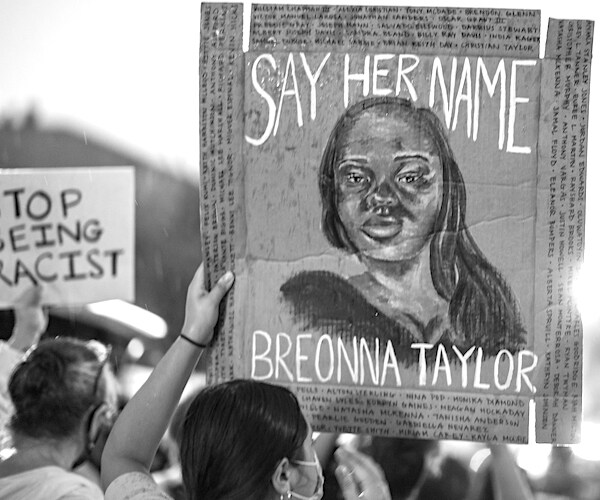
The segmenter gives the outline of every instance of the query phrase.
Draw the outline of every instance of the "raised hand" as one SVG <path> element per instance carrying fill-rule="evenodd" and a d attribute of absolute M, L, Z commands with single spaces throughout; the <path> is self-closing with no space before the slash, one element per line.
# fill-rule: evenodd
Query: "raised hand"
<path fill-rule="evenodd" d="M 335 471 L 335 474 L 342 491 L 345 500 L 391 500 L 391 496 L 388 484 L 382 470 L 376 462 L 370 457 L 362 453 L 344 448 L 338 448 L 334 455 L 338 465 Z"/>
<path fill-rule="evenodd" d="M 42 287 L 38 286 L 34 286 L 26 289 L 17 299 L 14 306 L 15 323 L 12 335 L 9 342 L 12 347 L 24 352 L 37 344 L 41 336 L 46 330 L 48 322 L 48 316 L 41 303 L 42 297 Z"/>
<path fill-rule="evenodd" d="M 234 282 L 234 276 L 232 272 L 225 273 L 217 282 L 210 292 L 206 290 L 205 283 L 205 271 L 203 262 L 198 268 L 188 288 L 185 311 L 185 319 L 181 334 L 193 342 L 202 345 L 208 345 L 212 338 L 219 313 L 219 304 Z"/>

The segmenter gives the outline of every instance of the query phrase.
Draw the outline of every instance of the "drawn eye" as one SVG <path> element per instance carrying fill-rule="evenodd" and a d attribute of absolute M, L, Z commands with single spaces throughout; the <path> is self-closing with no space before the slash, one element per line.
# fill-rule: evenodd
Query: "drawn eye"
<path fill-rule="evenodd" d="M 410 184 L 418 182 L 422 180 L 424 176 L 422 171 L 413 171 L 409 172 L 405 172 L 398 176 L 398 182 L 403 183 Z"/>
<path fill-rule="evenodd" d="M 370 178 L 368 173 L 363 171 L 360 169 L 347 170 L 343 177 L 343 181 L 346 186 L 351 187 L 362 187 L 366 185 L 370 182 Z"/>
<path fill-rule="evenodd" d="M 358 164 L 353 161 L 344 161 L 339 168 L 339 176 L 338 181 L 340 186 L 346 189 L 353 190 L 361 190 L 369 186 L 372 181 L 372 173 L 370 169 L 362 164 Z"/>
<path fill-rule="evenodd" d="M 396 176 L 396 182 L 400 185 L 405 185 L 403 186 L 412 185 L 413 187 L 428 186 L 432 181 L 433 173 L 429 165 L 425 162 L 418 160 L 408 161 L 401 166 Z"/>
<path fill-rule="evenodd" d="M 354 185 L 358 185 L 363 183 L 367 180 L 366 176 L 361 173 L 353 171 L 346 174 L 346 182 L 349 184 Z"/>

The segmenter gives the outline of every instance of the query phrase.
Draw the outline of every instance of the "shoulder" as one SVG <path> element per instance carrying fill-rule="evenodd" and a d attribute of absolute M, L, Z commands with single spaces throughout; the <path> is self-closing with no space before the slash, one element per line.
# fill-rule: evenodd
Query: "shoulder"
<path fill-rule="evenodd" d="M 93 500 L 102 500 L 104 496 L 100 487 L 87 479 L 75 473 L 64 470 L 58 467 L 50 466 L 39 468 L 5 477 L 0 480 L 0 497 L 8 492 L 12 496 L 24 495 L 24 498 L 51 500 L 68 500 L 72 499 Z"/>
<path fill-rule="evenodd" d="M 162 491 L 156 483 L 146 474 L 139 472 L 130 472 L 117 477 L 108 487 L 104 495 L 105 500 L 172 500 L 172 498 Z"/>
<path fill-rule="evenodd" d="M 404 344 L 411 341 L 408 331 L 368 301 L 359 289 L 347 279 L 329 271 L 303 271 L 291 277 L 280 289 L 284 300 L 290 308 L 295 322 L 305 329 L 316 329 L 331 334 L 337 334 L 348 339 L 355 337 L 371 339 L 378 338 L 383 341 L 389 339 Z"/>
<path fill-rule="evenodd" d="M 100 487 L 88 479 L 76 473 L 64 470 L 54 466 L 52 471 L 48 471 L 48 482 L 51 482 L 57 489 L 56 494 L 56 498 L 65 499 L 77 498 L 89 500 L 100 500 L 104 498 L 103 493 Z"/>
<path fill-rule="evenodd" d="M 333 272 L 324 270 L 318 270 L 316 271 L 302 271 L 289 278 L 281 287 L 281 291 L 285 294 L 304 293 L 308 290 L 311 291 L 328 290 L 347 287 L 352 288 L 345 278 Z"/>
<path fill-rule="evenodd" d="M 301 305 L 305 307 L 315 307 L 319 309 L 331 310 L 337 308 L 356 310 L 362 310 L 366 307 L 372 307 L 358 290 L 345 278 L 335 273 L 328 271 L 303 271 L 289 278 L 280 288 L 284 298 L 292 304 Z"/>

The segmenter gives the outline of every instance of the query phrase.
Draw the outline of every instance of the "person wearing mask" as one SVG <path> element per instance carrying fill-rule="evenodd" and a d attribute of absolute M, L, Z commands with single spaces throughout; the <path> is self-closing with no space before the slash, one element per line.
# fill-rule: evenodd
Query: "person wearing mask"
<path fill-rule="evenodd" d="M 187 496 L 190 500 L 318 500 L 322 497 L 323 475 L 312 443 L 312 429 L 304 417 L 295 396 L 286 388 L 251 380 L 234 380 L 205 388 L 192 401 L 186 415 L 180 439 L 182 476 Z M 163 500 L 171 498 L 158 487 L 150 475 L 149 470 L 154 454 L 180 399 L 184 387 L 206 346 L 210 343 L 218 317 L 219 305 L 235 280 L 232 273 L 226 273 L 209 293 L 205 288 L 203 266 L 200 266 L 188 289 L 185 319 L 182 332 L 155 368 L 146 382 L 124 408 L 111 431 L 102 456 L 102 477 L 106 500 Z M 380 468 L 365 455 L 340 449 L 337 454 L 339 466 L 336 473 L 347 500 L 390 500 L 389 490 Z"/>

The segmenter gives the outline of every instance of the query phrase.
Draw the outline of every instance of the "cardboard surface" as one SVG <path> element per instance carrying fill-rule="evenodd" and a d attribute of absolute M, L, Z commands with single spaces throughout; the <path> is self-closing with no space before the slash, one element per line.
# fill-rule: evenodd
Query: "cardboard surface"
<path fill-rule="evenodd" d="M 235 292 L 229 296 L 223 324 L 212 353 L 209 377 L 212 382 L 243 376 L 285 385 L 296 392 L 315 430 L 493 442 L 527 442 L 530 400 L 536 404 L 538 442 L 577 442 L 581 410 L 581 328 L 576 309 L 563 296 L 583 255 L 583 225 L 585 209 L 585 150 L 593 22 L 578 21 L 551 23 L 546 59 L 539 59 L 539 11 L 499 9 L 451 9 L 254 5 L 248 54 L 241 51 L 241 6 L 204 4 L 201 55 L 201 202 L 203 249 L 212 281 L 228 267 L 236 270 Z M 562 230 L 564 249 L 553 256 L 561 215 L 572 220 Z M 566 145 L 561 165 L 555 140 Z M 551 123 L 559 107 L 561 122 Z"/>
<path fill-rule="evenodd" d="M 27 287 L 40 284 L 43 288 L 42 303 L 56 305 L 79 304 L 109 299 L 134 300 L 134 172 L 132 167 L 98 168 L 7 169 L 0 171 L 0 218 L 2 222 L 0 237 L 0 305 L 9 308 Z"/>

